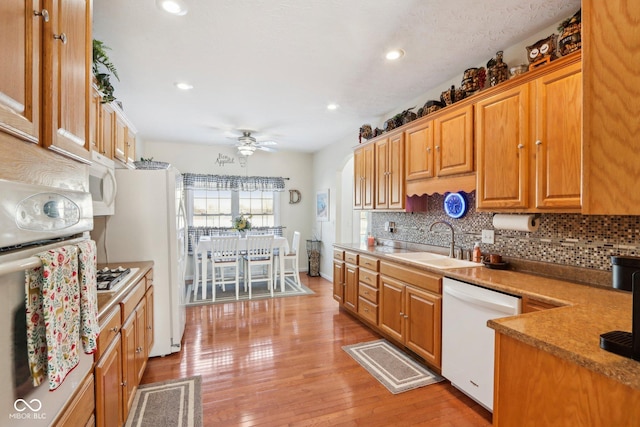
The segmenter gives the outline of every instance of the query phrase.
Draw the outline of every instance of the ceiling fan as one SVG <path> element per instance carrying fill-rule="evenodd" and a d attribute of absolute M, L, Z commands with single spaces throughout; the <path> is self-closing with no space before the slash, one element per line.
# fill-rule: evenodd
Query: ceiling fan
<path fill-rule="evenodd" d="M 252 132 L 248 130 L 242 130 L 242 135 L 237 137 L 233 138 L 238 140 L 235 145 L 238 149 L 238 153 L 243 156 L 250 156 L 257 150 L 255 149 L 269 152 L 275 152 L 277 151 L 273 146 L 277 145 L 277 142 L 269 140 L 261 141 L 256 140 L 256 138 L 251 135 Z"/>

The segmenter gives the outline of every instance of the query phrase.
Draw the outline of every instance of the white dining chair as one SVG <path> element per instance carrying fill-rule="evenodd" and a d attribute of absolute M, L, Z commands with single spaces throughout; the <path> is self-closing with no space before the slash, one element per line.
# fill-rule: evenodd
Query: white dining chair
<path fill-rule="evenodd" d="M 195 301 L 197 298 L 198 290 L 201 284 L 200 276 L 200 272 L 202 267 L 202 262 L 208 262 L 208 250 L 202 250 L 202 246 L 195 235 L 190 236 L 193 258 L 193 263 L 194 267 L 192 284 L 193 288 L 193 300 Z M 203 278 L 202 280 L 204 288 L 206 286 L 207 278 Z"/>
<path fill-rule="evenodd" d="M 250 300 L 252 296 L 252 285 L 254 281 L 266 281 L 272 297 L 274 292 L 273 279 L 273 250 L 274 236 L 272 235 L 250 235 L 246 237 L 246 252 L 243 257 L 244 261 L 244 275 L 245 291 L 248 287 L 249 296 Z M 255 272 L 257 266 L 262 269 L 266 268 L 266 274 Z"/>
<path fill-rule="evenodd" d="M 301 289 L 301 282 L 299 274 L 299 254 L 300 236 L 300 232 L 295 231 L 292 239 L 291 246 L 277 255 L 282 257 L 284 268 L 283 276 L 286 281 L 286 277 L 292 277 L 296 286 Z M 281 263 L 274 263 L 275 267 L 274 281 L 278 276 L 277 266 Z M 287 265 L 288 261 L 290 265 Z"/>
<path fill-rule="evenodd" d="M 221 286 L 222 292 L 226 291 L 225 284 L 235 284 L 235 290 L 236 300 L 239 300 L 239 267 L 240 261 L 238 250 L 239 236 L 219 236 L 217 237 L 211 237 L 210 248 L 211 252 L 212 272 L 212 301 L 216 300 L 216 289 L 218 285 Z M 233 274 L 228 276 L 229 269 L 232 269 Z"/>

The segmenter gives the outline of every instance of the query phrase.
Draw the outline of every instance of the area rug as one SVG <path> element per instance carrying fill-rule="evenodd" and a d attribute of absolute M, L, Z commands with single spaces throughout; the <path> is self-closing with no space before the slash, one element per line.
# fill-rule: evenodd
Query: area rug
<path fill-rule="evenodd" d="M 193 289 L 190 285 L 188 288 L 187 305 L 200 305 L 236 302 L 235 295 L 235 285 L 226 285 L 226 289 L 223 293 L 219 285 L 216 294 L 216 301 L 212 302 L 212 288 L 211 283 L 207 283 L 207 297 L 204 301 L 202 298 L 202 288 L 199 289 L 195 299 L 194 300 Z M 312 290 L 301 283 L 301 289 L 297 287 L 292 279 L 286 277 L 285 284 L 285 291 L 281 292 L 279 282 L 274 292 L 274 298 L 315 294 Z M 271 298 L 270 291 L 268 290 L 266 282 L 254 282 L 252 288 L 252 300 Z M 248 292 L 244 292 L 244 287 L 241 280 L 239 287 L 239 301 L 249 300 Z"/>
<path fill-rule="evenodd" d="M 396 394 L 442 381 L 443 378 L 412 359 L 387 341 L 383 339 L 375 341 L 346 346 L 342 348 L 350 355 L 374 377 L 388 389 L 391 393 Z"/>
<path fill-rule="evenodd" d="M 201 376 L 196 376 L 187 378 L 155 383 L 140 385 L 136 393 L 129 417 L 125 427 L 202 427 Z"/>

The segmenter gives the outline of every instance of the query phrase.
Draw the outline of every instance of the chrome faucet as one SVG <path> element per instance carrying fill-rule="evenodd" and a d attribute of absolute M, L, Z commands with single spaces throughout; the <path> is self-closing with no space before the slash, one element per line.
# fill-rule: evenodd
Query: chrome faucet
<path fill-rule="evenodd" d="M 433 223 L 432 223 L 428 231 L 432 231 L 433 227 L 437 224 L 443 224 L 449 227 L 449 228 L 451 232 L 451 239 L 449 255 L 450 258 L 454 258 L 455 246 L 455 238 L 454 229 L 451 224 L 445 221 L 437 221 Z"/>

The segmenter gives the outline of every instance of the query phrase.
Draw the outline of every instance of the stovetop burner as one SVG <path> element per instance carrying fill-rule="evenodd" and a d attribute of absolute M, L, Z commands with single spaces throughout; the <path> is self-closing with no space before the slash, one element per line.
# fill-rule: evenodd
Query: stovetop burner
<path fill-rule="evenodd" d="M 131 269 L 127 268 L 119 267 L 114 269 L 110 269 L 106 268 L 97 271 L 97 287 L 99 291 L 103 291 L 110 290 L 119 282 L 130 273 Z"/>

